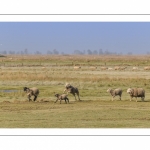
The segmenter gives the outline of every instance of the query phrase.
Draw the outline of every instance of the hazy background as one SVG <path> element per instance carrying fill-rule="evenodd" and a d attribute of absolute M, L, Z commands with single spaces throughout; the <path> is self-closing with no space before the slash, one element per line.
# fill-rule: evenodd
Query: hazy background
<path fill-rule="evenodd" d="M 91 55 L 94 54 L 130 54 L 128 55 L 135 54 L 150 54 L 150 22 L 0 22 L 0 53 L 3 54 L 87 54 Z"/>

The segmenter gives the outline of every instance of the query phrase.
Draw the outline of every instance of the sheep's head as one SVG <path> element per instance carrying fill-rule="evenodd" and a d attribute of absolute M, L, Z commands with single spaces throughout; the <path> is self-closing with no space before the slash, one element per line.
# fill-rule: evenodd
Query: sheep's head
<path fill-rule="evenodd" d="M 23 89 L 24 91 L 28 91 L 26 90 L 29 88 L 25 87 Z"/>
<path fill-rule="evenodd" d="M 133 92 L 134 91 L 130 88 L 128 88 L 127 91 L 127 93 L 131 95 Z"/>
<path fill-rule="evenodd" d="M 61 95 L 59 94 L 55 94 L 55 97 L 59 97 Z"/>
<path fill-rule="evenodd" d="M 109 93 L 113 90 L 109 88 L 107 91 Z"/>
<path fill-rule="evenodd" d="M 65 85 L 66 89 L 67 88 L 71 87 L 71 84 L 67 83 Z"/>

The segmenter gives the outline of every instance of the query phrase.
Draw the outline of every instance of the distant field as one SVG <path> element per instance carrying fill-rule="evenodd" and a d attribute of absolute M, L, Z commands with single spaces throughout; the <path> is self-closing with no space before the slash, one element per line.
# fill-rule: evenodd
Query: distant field
<path fill-rule="evenodd" d="M 39 55 L 33 56 L 32 55 L 26 56 L 19 56 L 11 55 L 13 56 L 0 57 L 0 125 L 1 128 L 149 128 L 150 112 L 150 70 L 144 70 L 144 67 L 150 66 L 150 56 L 109 56 L 77 56 L 70 55 L 60 56 L 62 55 L 54 56 L 43 56 Z M 68 82 L 79 88 L 81 100 L 81 102 L 75 101 L 73 96 L 69 94 L 70 104 L 65 104 L 63 101 L 62 104 L 54 103 L 55 100 L 54 93 L 63 93 L 65 82 Z M 139 97 L 137 104 L 134 97 L 132 102 L 129 101 L 129 96 L 125 91 L 130 87 L 141 87 L 145 89 L 146 93 L 145 102 L 141 102 Z M 31 87 L 38 87 L 40 91 L 40 94 L 36 102 L 28 102 L 27 97 L 23 90 L 24 86 Z M 110 94 L 105 91 L 109 88 L 122 88 L 123 90 L 122 100 L 120 102 L 117 96 L 114 101 L 112 103 Z M 124 70 L 114 70 L 116 66 L 127 68 Z M 102 70 L 102 67 L 113 68 L 110 70 Z M 80 66 L 80 69 L 74 69 L 74 66 Z M 133 67 L 137 67 L 137 70 L 133 70 Z"/>

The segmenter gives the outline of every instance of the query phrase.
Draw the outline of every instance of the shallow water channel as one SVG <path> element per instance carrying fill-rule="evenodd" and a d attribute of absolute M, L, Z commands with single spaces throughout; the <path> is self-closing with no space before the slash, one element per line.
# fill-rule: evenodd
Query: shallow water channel
<path fill-rule="evenodd" d="M 21 90 L 0 90 L 0 92 L 5 93 L 10 93 L 19 92 Z"/>

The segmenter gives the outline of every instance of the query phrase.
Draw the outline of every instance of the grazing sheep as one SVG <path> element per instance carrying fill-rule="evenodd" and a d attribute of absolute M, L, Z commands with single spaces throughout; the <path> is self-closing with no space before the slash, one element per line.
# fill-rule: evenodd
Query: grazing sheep
<path fill-rule="evenodd" d="M 96 70 L 98 68 L 95 66 L 91 66 L 90 69 L 92 70 Z"/>
<path fill-rule="evenodd" d="M 107 67 L 101 67 L 101 70 L 107 70 L 109 68 Z"/>
<path fill-rule="evenodd" d="M 39 89 L 35 87 L 31 88 L 24 87 L 23 90 L 24 88 L 24 90 L 27 94 L 29 101 L 31 100 L 31 96 L 34 96 L 34 102 L 36 100 L 38 95 L 39 95 Z"/>
<path fill-rule="evenodd" d="M 114 67 L 114 70 L 119 70 L 120 68 L 121 67 L 118 66 Z"/>
<path fill-rule="evenodd" d="M 120 70 L 124 70 L 128 67 L 120 67 L 119 71 Z"/>
<path fill-rule="evenodd" d="M 125 67 L 117 66 L 113 68 L 115 69 L 113 70 L 124 70 L 128 67 L 123 66 Z"/>
<path fill-rule="evenodd" d="M 79 66 L 74 66 L 74 69 L 81 69 L 81 67 Z"/>
<path fill-rule="evenodd" d="M 113 68 L 108 68 L 109 71 L 113 70 Z"/>
<path fill-rule="evenodd" d="M 136 99 L 136 103 L 137 101 L 137 97 L 141 97 L 141 100 L 144 101 L 145 95 L 145 90 L 142 88 L 128 88 L 127 91 L 128 94 L 130 94 L 130 102 L 134 96 Z"/>
<path fill-rule="evenodd" d="M 134 67 L 133 66 L 132 71 L 137 71 L 138 69 L 138 67 Z"/>
<path fill-rule="evenodd" d="M 61 103 L 61 101 L 64 100 L 65 100 L 65 101 L 67 105 L 67 100 L 69 104 L 69 100 L 67 96 L 69 95 L 65 94 L 61 94 L 63 95 L 57 94 L 54 95 L 57 97 L 57 101 L 56 99 L 55 103 L 59 100 L 60 100 L 60 105 Z"/>
<path fill-rule="evenodd" d="M 109 89 L 106 91 L 112 95 L 112 102 L 114 98 L 114 97 L 118 95 L 121 101 L 122 89 L 119 88 L 117 89 L 112 90 L 114 89 Z"/>
<path fill-rule="evenodd" d="M 70 93 L 74 95 L 75 99 L 76 100 L 77 100 L 76 97 L 75 93 L 76 94 L 77 94 L 79 100 L 80 100 L 79 93 L 79 92 L 78 88 L 72 86 L 71 84 L 67 83 L 66 83 L 64 91 L 64 94 L 67 90 L 67 94 Z"/>
<path fill-rule="evenodd" d="M 148 67 L 144 67 L 144 70 L 150 70 L 150 66 L 146 66 Z"/>

